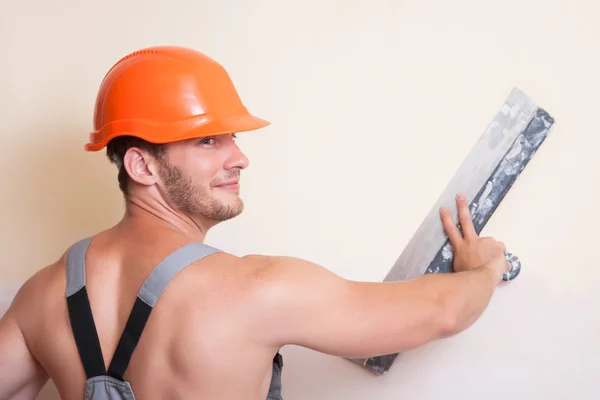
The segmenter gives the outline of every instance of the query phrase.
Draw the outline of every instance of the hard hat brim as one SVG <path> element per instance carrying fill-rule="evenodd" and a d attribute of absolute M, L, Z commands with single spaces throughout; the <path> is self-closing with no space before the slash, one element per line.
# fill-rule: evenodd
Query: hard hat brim
<path fill-rule="evenodd" d="M 101 129 L 90 133 L 90 142 L 83 147 L 87 151 L 98 151 L 102 149 L 113 139 L 120 136 L 133 136 L 157 144 L 162 144 L 197 138 L 257 130 L 270 125 L 270 121 L 248 114 L 240 116 L 216 118 L 210 115 L 205 114 L 172 123 L 157 123 L 145 120 L 117 120 L 106 125 Z"/>

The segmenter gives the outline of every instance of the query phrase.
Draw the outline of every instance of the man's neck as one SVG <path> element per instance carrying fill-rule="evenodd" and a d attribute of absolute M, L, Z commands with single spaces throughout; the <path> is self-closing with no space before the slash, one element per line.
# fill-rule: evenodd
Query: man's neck
<path fill-rule="evenodd" d="M 145 230 L 146 229 L 172 231 L 180 235 L 188 237 L 190 240 L 203 242 L 208 231 L 215 223 L 199 216 L 190 216 L 173 209 L 163 202 L 142 200 L 135 197 L 129 197 L 125 199 L 125 213 L 120 225 L 128 228 Z"/>

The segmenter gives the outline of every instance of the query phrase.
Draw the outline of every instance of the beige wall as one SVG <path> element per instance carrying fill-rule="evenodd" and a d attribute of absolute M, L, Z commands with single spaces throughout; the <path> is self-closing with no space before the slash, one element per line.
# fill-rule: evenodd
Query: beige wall
<path fill-rule="evenodd" d="M 316 261 L 349 279 L 381 280 L 460 163 L 513 86 L 521 88 L 556 118 L 556 126 L 483 232 L 501 238 L 524 262 L 520 278 L 497 291 L 488 310 L 472 328 L 462 334 L 401 355 L 387 377 L 375 377 L 347 361 L 292 347 L 285 349 L 285 399 L 499 399 L 597 399 L 600 353 L 598 240 L 599 144 L 600 4 L 595 0 L 415 1 L 281 1 L 273 0 L 169 1 L 34 1 L 0 0 L 0 131 L 3 147 L 0 168 L 2 191 L 0 306 L 31 273 L 57 259 L 69 244 L 116 221 L 123 209 L 114 170 L 103 155 L 82 152 L 90 128 L 95 91 L 106 70 L 121 56 L 137 48 L 159 44 L 193 46 L 225 64 L 250 110 L 274 123 L 262 132 L 239 135 L 252 163 L 244 178 L 245 215 L 212 231 L 207 242 L 237 254 L 256 252 L 293 255 Z M 54 398 L 51 385 L 40 398 Z"/>

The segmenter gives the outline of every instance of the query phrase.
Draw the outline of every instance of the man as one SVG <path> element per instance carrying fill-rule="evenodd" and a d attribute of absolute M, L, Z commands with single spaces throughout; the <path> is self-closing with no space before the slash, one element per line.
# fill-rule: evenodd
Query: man
<path fill-rule="evenodd" d="M 120 60 L 104 78 L 97 97 L 93 132 L 85 149 L 96 152 L 106 147 L 108 156 L 118 166 L 118 181 L 126 201 L 126 211 L 119 224 L 71 246 L 60 259 L 39 271 L 24 284 L 0 323 L 0 399 L 33 399 L 48 379 L 53 381 L 63 399 L 106 398 L 173 399 L 281 399 L 281 359 L 278 350 L 288 343 L 343 357 L 364 357 L 399 352 L 463 331 L 480 316 L 509 265 L 504 259 L 504 245 L 491 238 L 480 238 L 474 231 L 466 199 L 457 196 L 462 235 L 454 224 L 448 210 L 440 210 L 443 224 L 455 251 L 454 273 L 423 276 L 409 281 L 381 283 L 349 281 L 320 266 L 297 258 L 253 255 L 237 257 L 202 244 L 210 228 L 242 213 L 243 203 L 239 196 L 240 172 L 248 166 L 248 160 L 236 144 L 235 133 L 262 128 L 269 123 L 248 113 L 224 69 L 209 57 L 188 48 L 158 47 L 138 51 Z"/>

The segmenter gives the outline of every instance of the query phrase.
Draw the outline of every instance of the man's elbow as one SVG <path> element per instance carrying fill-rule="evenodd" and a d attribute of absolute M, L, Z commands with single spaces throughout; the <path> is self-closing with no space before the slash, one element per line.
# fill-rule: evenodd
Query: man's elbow
<path fill-rule="evenodd" d="M 452 336 L 458 333 L 462 330 L 460 322 L 461 319 L 460 314 L 460 304 L 456 297 L 446 294 L 441 294 L 436 301 L 437 304 L 435 308 L 436 317 L 435 318 L 439 337 L 442 338 Z"/>

